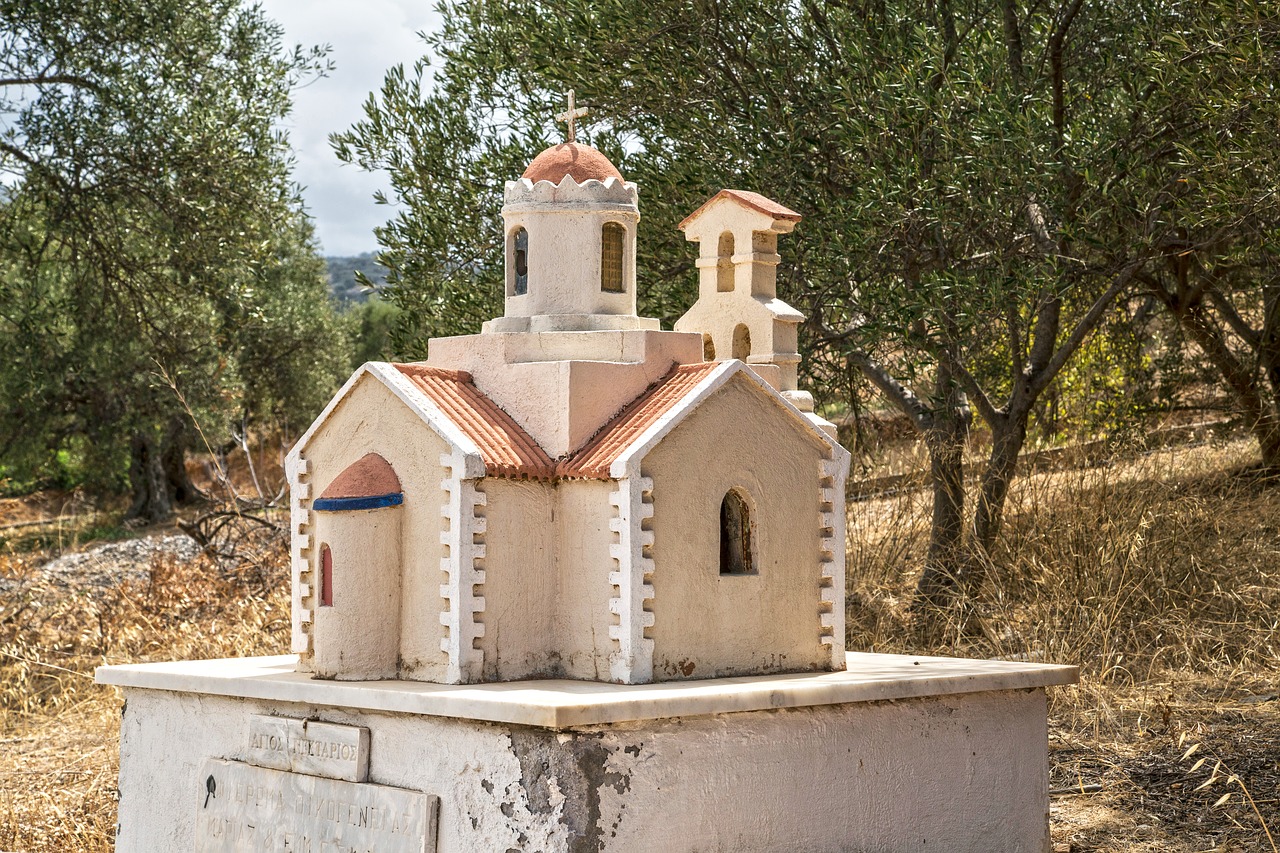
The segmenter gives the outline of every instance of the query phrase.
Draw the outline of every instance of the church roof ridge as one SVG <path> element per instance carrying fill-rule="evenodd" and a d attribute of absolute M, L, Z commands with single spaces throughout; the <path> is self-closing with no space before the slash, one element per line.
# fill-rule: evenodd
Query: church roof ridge
<path fill-rule="evenodd" d="M 681 221 L 677 227 L 684 231 L 688 225 L 699 217 L 711 206 L 722 199 L 733 200 L 747 207 L 777 220 L 793 222 L 798 222 L 803 218 L 801 214 L 756 192 L 731 189 L 722 189 Z"/>

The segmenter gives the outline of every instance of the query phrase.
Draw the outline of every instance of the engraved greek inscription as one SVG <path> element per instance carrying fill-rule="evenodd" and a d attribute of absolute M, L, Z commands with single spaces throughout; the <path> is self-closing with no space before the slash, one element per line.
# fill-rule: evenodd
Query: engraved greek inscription
<path fill-rule="evenodd" d="M 422 792 L 274 770 L 238 762 L 209 759 L 201 775 L 217 776 L 219 796 L 211 799 L 206 811 L 202 798 L 194 804 L 197 809 L 196 853 L 430 853 L 434 852 L 439 798 Z"/>

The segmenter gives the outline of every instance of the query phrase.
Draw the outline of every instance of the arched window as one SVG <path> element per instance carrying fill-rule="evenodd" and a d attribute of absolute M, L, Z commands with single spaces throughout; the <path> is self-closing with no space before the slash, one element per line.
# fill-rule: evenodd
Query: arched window
<path fill-rule="evenodd" d="M 756 574 L 752 523 L 749 506 L 743 494 L 735 488 L 726 493 L 720 505 L 720 575 Z"/>
<path fill-rule="evenodd" d="M 732 340 L 732 358 L 745 361 L 751 353 L 751 338 L 749 328 L 744 324 L 738 324 L 733 331 Z"/>
<path fill-rule="evenodd" d="M 703 333 L 703 351 L 704 361 L 709 362 L 716 360 L 716 352 L 714 343 L 711 335 L 707 333 Z"/>
<path fill-rule="evenodd" d="M 513 295 L 526 295 L 528 288 L 528 232 L 523 228 L 518 228 L 512 236 L 512 265 L 514 274 L 513 279 Z"/>
<path fill-rule="evenodd" d="M 320 607 L 333 607 L 333 561 L 331 551 L 328 545 L 324 544 L 321 549 L 320 594 Z"/>
<path fill-rule="evenodd" d="M 734 238 L 731 232 L 726 231 L 721 234 L 718 241 L 717 276 L 717 292 L 731 292 L 734 288 L 734 270 L 732 259 L 734 252 Z"/>
<path fill-rule="evenodd" d="M 624 226 L 616 222 L 607 222 L 602 226 L 601 245 L 601 288 L 602 292 L 619 293 L 624 292 L 624 248 L 626 232 Z"/>

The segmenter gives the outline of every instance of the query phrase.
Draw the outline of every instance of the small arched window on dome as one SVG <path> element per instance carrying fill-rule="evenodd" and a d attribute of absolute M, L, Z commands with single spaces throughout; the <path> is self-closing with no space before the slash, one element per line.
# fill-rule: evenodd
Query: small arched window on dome
<path fill-rule="evenodd" d="M 528 290 L 528 231 L 522 227 L 517 229 L 512 235 L 511 248 L 511 264 L 513 272 L 513 278 L 512 295 L 525 295 Z"/>
<path fill-rule="evenodd" d="M 618 222 L 607 222 L 602 225 L 601 240 L 601 291 L 611 293 L 624 293 L 624 252 L 626 228 Z"/>
<path fill-rule="evenodd" d="M 726 231 L 719 236 L 717 255 L 717 272 L 716 276 L 718 292 L 731 292 L 734 288 L 734 270 L 732 259 L 734 252 L 734 238 L 732 232 Z"/>
<path fill-rule="evenodd" d="M 720 506 L 719 566 L 721 575 L 748 575 L 757 573 L 751 513 L 749 504 L 744 494 L 738 489 L 732 489 L 725 494 Z"/>

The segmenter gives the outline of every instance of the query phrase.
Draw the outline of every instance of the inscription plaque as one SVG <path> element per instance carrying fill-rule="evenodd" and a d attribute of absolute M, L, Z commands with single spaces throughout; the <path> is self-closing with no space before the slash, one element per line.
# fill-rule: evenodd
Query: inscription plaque
<path fill-rule="evenodd" d="M 196 808 L 195 853 L 435 853 L 439 797 L 416 791 L 366 783 L 355 783 L 258 767 L 240 762 L 208 759 L 192 792 Z"/>
<path fill-rule="evenodd" d="M 257 766 L 324 776 L 354 782 L 367 780 L 370 736 L 368 728 L 262 715 L 250 716 L 250 725 L 247 761 Z"/>

